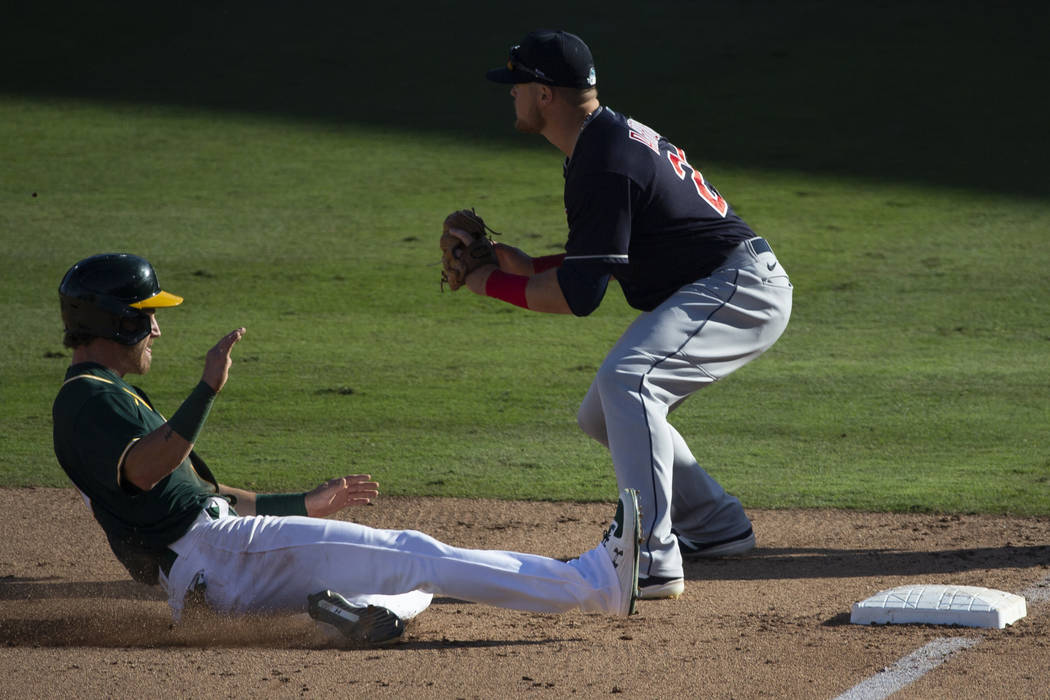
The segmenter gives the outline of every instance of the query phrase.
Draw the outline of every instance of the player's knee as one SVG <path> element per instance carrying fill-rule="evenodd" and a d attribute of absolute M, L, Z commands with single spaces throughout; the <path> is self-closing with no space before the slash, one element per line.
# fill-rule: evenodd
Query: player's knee
<path fill-rule="evenodd" d="M 577 413 L 577 424 L 584 433 L 604 445 L 608 444 L 604 413 L 599 393 L 593 385 L 581 403 Z"/>
<path fill-rule="evenodd" d="M 645 367 L 634 366 L 630 363 L 617 364 L 608 361 L 599 368 L 594 380 L 599 395 L 604 401 L 626 394 L 633 394 L 637 392 L 644 376 Z"/>
<path fill-rule="evenodd" d="M 604 445 L 608 444 L 607 433 L 604 420 L 604 415 L 599 411 L 588 410 L 588 406 L 584 403 L 577 414 L 577 424 L 583 432 L 597 441 Z"/>

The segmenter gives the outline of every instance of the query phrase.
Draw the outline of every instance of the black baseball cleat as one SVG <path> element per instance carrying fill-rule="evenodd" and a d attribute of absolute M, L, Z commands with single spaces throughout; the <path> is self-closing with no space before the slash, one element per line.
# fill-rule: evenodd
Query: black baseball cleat
<path fill-rule="evenodd" d="M 329 590 L 325 590 L 308 596 L 308 611 L 311 618 L 336 628 L 350 643 L 368 645 L 381 645 L 394 643 L 403 636 L 405 628 L 404 621 L 392 611 L 384 607 L 372 605 L 364 607 L 354 607 L 342 596 Z"/>
<path fill-rule="evenodd" d="M 748 527 L 746 531 L 730 538 L 716 542 L 700 543 L 689 539 L 672 529 L 672 532 L 677 538 L 682 557 L 686 560 L 738 556 L 748 553 L 755 547 L 756 542 L 752 528 Z"/>

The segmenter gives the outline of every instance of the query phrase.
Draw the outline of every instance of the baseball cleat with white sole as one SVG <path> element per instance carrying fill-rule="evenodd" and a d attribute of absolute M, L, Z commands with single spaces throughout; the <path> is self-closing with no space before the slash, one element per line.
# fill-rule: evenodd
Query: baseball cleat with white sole
<path fill-rule="evenodd" d="M 342 596 L 329 590 L 325 590 L 308 596 L 308 613 L 314 620 L 332 626 L 348 641 L 354 644 L 369 645 L 381 645 L 394 643 L 403 635 L 405 627 L 404 622 L 398 615 L 385 607 L 370 605 L 363 607 L 353 606 Z"/>
<path fill-rule="evenodd" d="M 649 577 L 639 578 L 639 598 L 644 600 L 659 599 L 677 599 L 684 593 L 684 577 L 671 577 L 651 576 Z"/>
<path fill-rule="evenodd" d="M 619 498 L 616 514 L 612 523 L 603 537 L 602 543 L 616 571 L 622 595 L 619 614 L 625 616 L 635 614 L 638 590 L 639 546 L 641 538 L 641 525 L 636 489 L 624 489 Z"/>

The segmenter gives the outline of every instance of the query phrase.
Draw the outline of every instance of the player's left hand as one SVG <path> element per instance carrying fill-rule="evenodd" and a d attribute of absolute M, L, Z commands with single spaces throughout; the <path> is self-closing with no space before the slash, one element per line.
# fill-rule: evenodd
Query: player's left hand
<path fill-rule="evenodd" d="M 366 474 L 357 474 L 331 479 L 306 494 L 305 501 L 308 515 L 312 517 L 324 517 L 332 514 L 348 506 L 365 505 L 369 503 L 378 496 L 378 483 L 371 480 L 371 476 Z"/>
<path fill-rule="evenodd" d="M 205 367 L 202 379 L 217 393 L 221 391 L 227 380 L 229 371 L 232 364 L 231 356 L 232 348 L 244 335 L 246 331 L 243 326 L 229 333 L 207 352 L 205 363 Z"/>

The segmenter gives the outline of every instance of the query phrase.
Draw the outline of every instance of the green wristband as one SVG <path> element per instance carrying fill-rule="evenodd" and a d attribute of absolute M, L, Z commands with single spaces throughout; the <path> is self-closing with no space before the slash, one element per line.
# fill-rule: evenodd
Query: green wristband
<path fill-rule="evenodd" d="M 176 433 L 192 444 L 196 442 L 205 421 L 210 411 L 216 392 L 202 380 L 194 389 L 171 418 L 167 421 L 170 428 Z"/>
<path fill-rule="evenodd" d="M 257 494 L 255 504 L 256 515 L 295 516 L 308 516 L 304 493 L 295 493 L 293 494 Z"/>

